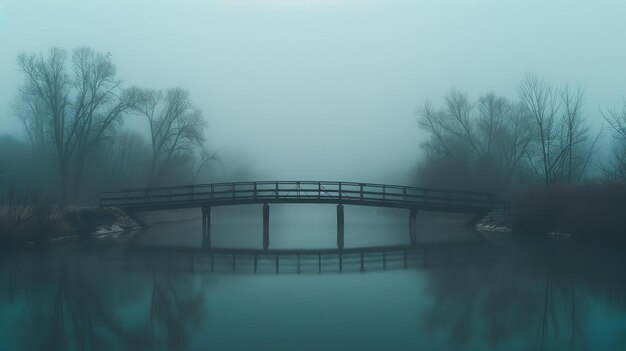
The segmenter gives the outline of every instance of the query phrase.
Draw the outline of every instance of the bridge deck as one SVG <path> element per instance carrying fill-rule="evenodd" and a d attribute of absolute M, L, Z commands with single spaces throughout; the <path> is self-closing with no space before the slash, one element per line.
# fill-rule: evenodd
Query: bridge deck
<path fill-rule="evenodd" d="M 322 203 L 415 209 L 435 211 L 469 213 L 481 213 L 506 210 L 506 202 L 498 200 L 493 194 L 477 192 L 444 189 L 426 188 L 381 184 L 323 181 L 259 181 L 255 182 L 240 182 L 128 189 L 117 192 L 105 192 L 101 194 L 100 207 L 120 207 L 140 211 L 188 208 L 198 207 L 272 203 Z"/>

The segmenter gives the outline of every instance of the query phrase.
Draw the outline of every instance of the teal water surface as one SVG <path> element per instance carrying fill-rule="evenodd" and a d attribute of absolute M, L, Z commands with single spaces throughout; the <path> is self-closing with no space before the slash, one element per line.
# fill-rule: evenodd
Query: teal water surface
<path fill-rule="evenodd" d="M 4 350 L 428 350 L 626 350 L 626 286 L 623 273 L 625 259 L 618 248 L 551 239 L 523 240 L 509 234 L 491 234 L 486 242 L 497 252 L 492 259 L 480 262 L 460 261 L 385 271 L 291 274 L 210 273 L 206 270 L 183 270 L 137 260 L 129 267 L 119 246 L 124 237 L 49 245 L 3 255 L 0 264 L 0 346 Z M 391 237 L 404 241 L 405 227 L 396 224 L 399 216 L 406 225 L 403 214 L 385 213 L 380 226 L 370 225 L 368 244 Z M 198 219 L 192 216 L 175 226 L 164 226 L 173 233 L 190 231 Z M 322 247 L 332 236 L 326 223 L 321 225 L 323 242 L 312 243 Z M 139 241 L 163 235 L 155 228 L 138 235 Z M 287 237 L 287 227 L 302 225 L 296 221 L 277 230 Z M 315 232 L 315 222 L 311 221 L 301 232 Z M 228 235 L 227 220 L 223 219 L 220 235 Z M 273 224 L 278 229 L 282 218 L 276 213 Z M 286 223 L 298 215 L 288 211 Z M 221 237 L 223 243 L 234 240 Z"/>

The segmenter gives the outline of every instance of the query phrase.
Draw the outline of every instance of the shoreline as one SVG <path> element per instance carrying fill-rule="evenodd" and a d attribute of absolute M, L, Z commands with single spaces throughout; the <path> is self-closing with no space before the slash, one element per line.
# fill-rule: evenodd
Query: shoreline
<path fill-rule="evenodd" d="M 85 208 L 67 207 L 58 207 L 53 209 L 45 216 L 34 214 L 29 218 L 3 233 L 0 239 L 0 246 L 15 246 L 62 242 L 87 238 L 96 239 L 116 236 L 146 228 L 146 224 L 134 215 L 119 208 L 109 207 L 100 208 L 96 207 Z"/>

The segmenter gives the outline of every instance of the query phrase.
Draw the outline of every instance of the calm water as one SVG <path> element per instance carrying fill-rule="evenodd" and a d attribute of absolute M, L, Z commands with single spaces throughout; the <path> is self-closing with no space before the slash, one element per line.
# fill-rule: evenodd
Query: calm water
<path fill-rule="evenodd" d="M 96 242 L 59 244 L 2 256 L 0 268 L 0 342 L 1 350 L 416 350 L 626 350 L 626 281 L 623 273 L 626 261 L 620 250 L 553 239 L 537 241 L 521 240 L 506 234 L 491 234 L 488 240 L 496 253 L 489 261 L 459 260 L 406 269 L 318 274 L 212 274 L 205 270 L 170 269 L 167 265 L 137 263 L 128 265 L 121 250 L 128 236 L 102 239 Z M 271 217 L 271 247 L 333 247 L 335 238 L 334 207 L 273 207 Z M 346 212 L 346 246 L 408 243 L 408 216 L 404 212 L 349 208 Z M 154 213 L 145 218 L 153 227 L 134 236 L 134 242 L 195 246 L 200 241 L 198 212 Z M 213 212 L 214 246 L 260 246 L 260 208 L 252 207 L 235 211 L 225 208 Z M 420 220 L 421 242 L 478 238 L 477 234 L 458 225 L 461 218 L 432 218 L 425 215 Z"/>

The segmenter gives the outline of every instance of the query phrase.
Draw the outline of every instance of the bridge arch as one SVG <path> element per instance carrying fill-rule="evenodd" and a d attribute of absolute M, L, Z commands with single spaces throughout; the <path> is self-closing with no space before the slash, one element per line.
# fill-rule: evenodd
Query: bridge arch
<path fill-rule="evenodd" d="M 277 203 L 285 204 L 292 203 L 331 204 L 337 205 L 337 247 L 343 250 L 344 236 L 344 205 L 371 206 L 393 208 L 401 208 L 409 210 L 409 233 L 412 245 L 416 243 L 416 228 L 415 219 L 418 210 L 460 213 L 480 215 L 495 211 L 506 211 L 507 203 L 498 199 L 495 195 L 489 193 L 447 189 L 427 188 L 385 184 L 330 181 L 255 181 L 142 188 L 126 189 L 116 192 L 101 192 L 100 207 L 119 207 L 132 211 L 147 211 L 190 208 L 202 208 L 203 248 L 211 248 L 210 231 L 211 207 L 253 204 L 263 204 L 263 249 L 269 249 L 269 205 Z"/>

